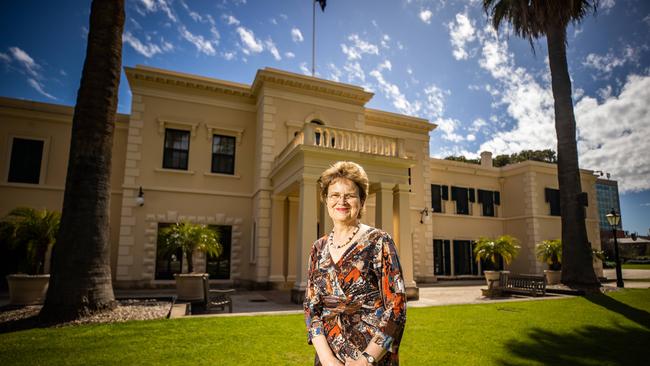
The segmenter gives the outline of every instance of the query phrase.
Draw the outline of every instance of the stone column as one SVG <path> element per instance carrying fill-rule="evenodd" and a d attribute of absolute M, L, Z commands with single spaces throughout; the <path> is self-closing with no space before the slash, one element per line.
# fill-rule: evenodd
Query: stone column
<path fill-rule="evenodd" d="M 397 214 L 394 227 L 394 239 L 398 247 L 399 255 L 408 299 L 417 300 L 419 297 L 419 290 L 414 280 L 413 261 L 413 254 L 411 230 L 410 209 L 410 201 L 409 188 L 408 184 L 399 184 L 394 186 L 393 191 L 393 197 L 394 209 Z"/>
<path fill-rule="evenodd" d="M 286 279 L 289 285 L 292 287 L 296 279 L 297 259 L 297 253 L 298 251 L 297 246 L 298 208 L 299 198 L 288 196 L 288 223 L 286 232 L 287 234 L 287 241 L 286 245 L 287 261 L 285 264 L 285 269 Z"/>
<path fill-rule="evenodd" d="M 272 195 L 271 220 L 271 240 L 269 281 L 273 288 L 281 288 L 284 284 L 286 280 L 284 273 L 284 264 L 286 260 L 285 243 L 286 240 L 284 231 L 285 223 L 285 206 L 286 196 Z"/>
<path fill-rule="evenodd" d="M 295 303 L 302 303 L 304 299 L 304 295 L 307 283 L 307 268 L 311 246 L 317 238 L 316 226 L 317 220 L 316 193 L 317 195 L 316 183 L 317 177 L 304 175 L 300 182 L 299 211 L 298 215 L 297 256 L 296 280 L 291 292 L 291 300 Z"/>
<path fill-rule="evenodd" d="M 393 194 L 392 190 L 394 185 L 386 183 L 376 183 L 372 185 L 372 189 L 375 193 L 375 226 L 382 229 L 392 236 L 394 236 L 393 223 Z"/>

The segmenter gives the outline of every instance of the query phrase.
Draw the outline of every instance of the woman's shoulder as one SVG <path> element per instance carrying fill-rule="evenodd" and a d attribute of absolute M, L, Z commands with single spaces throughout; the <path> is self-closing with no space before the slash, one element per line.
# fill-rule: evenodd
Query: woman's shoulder
<path fill-rule="evenodd" d="M 312 249 L 318 252 L 320 252 L 323 248 L 327 242 L 328 238 L 328 234 L 326 235 L 325 235 L 313 242 L 312 247 Z"/>
<path fill-rule="evenodd" d="M 364 225 L 366 226 L 365 231 L 368 238 L 368 241 L 376 243 L 381 242 L 388 240 L 392 241 L 392 238 L 390 234 L 383 230 L 379 228 L 373 227 L 368 225 Z"/>

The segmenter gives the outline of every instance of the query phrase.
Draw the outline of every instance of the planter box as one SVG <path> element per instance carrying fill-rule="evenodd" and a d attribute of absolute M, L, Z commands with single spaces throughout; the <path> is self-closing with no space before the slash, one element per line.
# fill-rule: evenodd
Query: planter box
<path fill-rule="evenodd" d="M 490 280 L 495 281 L 493 286 L 498 287 L 499 283 L 500 271 L 483 271 L 488 287 L 490 284 Z"/>
<path fill-rule="evenodd" d="M 561 270 L 557 271 L 553 270 L 544 270 L 545 276 L 546 276 L 547 284 L 550 285 L 559 284 L 561 280 Z"/>
<path fill-rule="evenodd" d="M 9 289 L 10 299 L 10 304 L 15 305 L 28 305 L 43 304 L 44 302 L 49 284 L 50 274 L 40 275 L 11 274 L 6 277 Z"/>
<path fill-rule="evenodd" d="M 189 274 L 175 274 L 177 298 L 176 300 L 194 302 L 205 301 L 205 296 L 203 286 L 203 278 L 208 277 L 208 273 L 191 273 Z"/>

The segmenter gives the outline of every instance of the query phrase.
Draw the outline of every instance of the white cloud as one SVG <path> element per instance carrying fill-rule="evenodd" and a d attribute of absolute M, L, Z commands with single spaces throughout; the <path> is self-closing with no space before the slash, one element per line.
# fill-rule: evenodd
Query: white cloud
<path fill-rule="evenodd" d="M 29 78 L 28 81 L 29 85 L 42 95 L 54 100 L 57 100 L 57 98 L 50 94 L 44 91 L 43 86 L 41 83 L 36 80 L 32 78 Z"/>
<path fill-rule="evenodd" d="M 11 61 L 11 57 L 8 55 L 4 53 L 0 52 L 0 60 L 6 63 L 10 63 Z"/>
<path fill-rule="evenodd" d="M 390 70 L 388 71 L 392 70 L 392 64 L 389 60 L 385 60 L 384 62 L 378 65 L 378 70 L 381 71 L 385 69 Z"/>
<path fill-rule="evenodd" d="M 158 45 L 151 43 L 145 44 L 142 42 L 128 31 L 123 34 L 123 42 L 127 44 L 132 47 L 135 51 L 148 58 L 150 58 L 159 53 L 163 53 L 163 51 Z M 166 43 L 167 50 L 173 49 L 173 45 Z"/>
<path fill-rule="evenodd" d="M 469 134 L 466 136 L 466 140 L 469 141 L 475 141 L 476 139 L 475 135 L 473 134 Z"/>
<path fill-rule="evenodd" d="M 482 118 L 478 118 L 474 120 L 470 128 L 469 127 L 469 131 L 473 132 L 477 132 L 483 127 L 487 125 L 487 122 Z"/>
<path fill-rule="evenodd" d="M 459 142 L 464 140 L 464 137 L 455 132 L 460 125 L 461 124 L 459 120 L 451 118 L 437 118 L 434 122 L 438 127 L 437 129 L 443 132 L 445 134 L 441 137 L 444 139 L 453 142 Z"/>
<path fill-rule="evenodd" d="M 347 78 L 348 82 L 353 83 L 356 81 L 360 83 L 366 83 L 366 76 L 364 71 L 359 62 L 347 62 L 343 68 L 347 74 Z"/>
<path fill-rule="evenodd" d="M 389 35 L 385 34 L 384 34 L 380 42 L 382 47 L 388 49 L 390 48 L 389 43 L 391 39 Z"/>
<path fill-rule="evenodd" d="M 229 60 L 229 61 L 235 58 L 236 54 L 235 52 L 224 52 L 222 55 L 224 59 Z"/>
<path fill-rule="evenodd" d="M 225 21 L 228 25 L 240 25 L 240 21 L 238 19 L 231 15 L 224 15 L 223 17 Z"/>
<path fill-rule="evenodd" d="M 334 81 L 339 82 L 342 76 L 342 71 L 334 64 L 329 62 L 328 67 L 331 71 L 330 75 L 330 79 Z"/>
<path fill-rule="evenodd" d="M 595 99 L 587 96 L 583 98 L 576 104 L 575 111 L 579 136 L 578 146 L 581 166 L 588 169 L 601 170 L 612 173 L 614 179 L 618 180 L 621 192 L 637 191 L 650 189 L 650 168 L 647 155 L 650 150 L 650 122 L 650 106 L 648 102 L 650 98 L 650 76 L 631 75 L 627 79 L 619 95 L 611 97 L 600 103 Z"/>
<path fill-rule="evenodd" d="M 177 22 L 177 18 L 167 0 L 140 0 L 140 2 L 145 8 L 146 12 L 155 12 L 160 11 L 164 12 L 169 19 L 173 22 Z"/>
<path fill-rule="evenodd" d="M 645 24 L 649 26 L 650 26 L 650 14 L 648 15 L 643 18 L 643 22 L 647 23 Z"/>
<path fill-rule="evenodd" d="M 429 118 L 434 118 L 442 116 L 444 109 L 445 94 L 449 95 L 449 91 L 444 91 L 436 86 L 434 85 L 429 85 L 424 89 L 424 93 L 426 97 L 425 109 L 427 113 Z"/>
<path fill-rule="evenodd" d="M 615 55 L 611 50 L 606 55 L 601 55 L 590 53 L 582 63 L 586 67 L 595 69 L 602 75 L 606 77 L 616 68 L 624 65 L 629 62 L 634 62 L 638 60 L 639 55 L 639 51 L 638 51 L 629 45 L 626 45 L 623 50 L 620 56 Z"/>
<path fill-rule="evenodd" d="M 265 42 L 266 47 L 269 52 L 271 53 L 276 61 L 280 61 L 282 58 L 275 44 L 270 37 Z"/>
<path fill-rule="evenodd" d="M 402 93 L 397 85 L 386 81 L 380 70 L 371 70 L 370 75 L 374 77 L 378 84 L 379 88 L 383 93 L 392 103 L 395 108 L 401 113 L 409 115 L 417 115 L 421 108 L 421 103 L 418 101 L 410 102 L 403 93 Z"/>
<path fill-rule="evenodd" d="M 468 18 L 467 14 L 459 13 L 455 17 L 455 22 L 450 22 L 448 26 L 450 33 L 450 40 L 453 47 L 453 55 L 455 59 L 459 60 L 468 58 L 468 53 L 465 48 L 466 43 L 474 41 L 476 37 L 475 34 L 475 29 L 472 21 Z"/>
<path fill-rule="evenodd" d="M 424 23 L 429 24 L 431 23 L 432 12 L 428 9 L 424 9 L 420 11 L 419 16 L 419 17 Z"/>
<path fill-rule="evenodd" d="M 352 43 L 350 45 L 342 44 L 341 45 L 342 52 L 347 56 L 348 60 L 354 60 L 361 59 L 363 54 L 372 54 L 377 55 L 379 54 L 379 50 L 377 46 L 366 41 L 361 39 L 357 34 L 350 34 L 347 39 Z"/>
<path fill-rule="evenodd" d="M 296 28 L 292 28 L 291 31 L 291 35 L 293 42 L 303 42 L 304 39 L 300 29 Z"/>
<path fill-rule="evenodd" d="M 9 50 L 15 60 L 19 63 L 25 68 L 28 73 L 34 77 L 40 77 L 39 71 L 40 73 L 41 66 L 35 62 L 31 56 L 24 51 L 18 47 L 10 47 Z"/>
<path fill-rule="evenodd" d="M 236 30 L 240 37 L 241 43 L 242 41 L 243 47 L 242 51 L 246 54 L 255 53 L 261 53 L 264 49 L 263 45 L 261 41 L 255 38 L 253 31 L 248 29 L 244 27 L 238 27 Z"/>
<path fill-rule="evenodd" d="M 207 55 L 212 56 L 216 54 L 216 51 L 213 45 L 213 42 L 205 39 L 202 35 L 196 35 L 192 33 L 184 26 L 180 26 L 179 31 L 182 37 L 186 40 L 194 45 L 198 51 Z"/>
<path fill-rule="evenodd" d="M 615 5 L 615 0 L 600 0 L 599 4 L 601 9 L 608 11 L 614 7 Z"/>
<path fill-rule="evenodd" d="M 304 75 L 311 75 L 311 70 L 307 67 L 307 63 L 306 62 L 302 62 L 299 66 L 301 71 Z"/>
<path fill-rule="evenodd" d="M 295 58 L 295 54 L 292 52 L 285 52 L 284 56 L 288 59 L 292 59 Z"/>

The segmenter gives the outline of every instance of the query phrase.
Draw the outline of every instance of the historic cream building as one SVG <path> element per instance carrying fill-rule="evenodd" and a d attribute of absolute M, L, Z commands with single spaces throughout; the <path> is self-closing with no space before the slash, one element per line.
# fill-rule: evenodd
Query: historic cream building
<path fill-rule="evenodd" d="M 268 68 L 257 71 L 252 86 L 147 67 L 125 68 L 132 95 L 131 115 L 118 115 L 113 152 L 111 218 L 111 264 L 116 287 L 166 286 L 173 284 L 173 275 L 185 266 L 181 253 L 165 257 L 157 254 L 157 233 L 161 227 L 182 220 L 210 225 L 220 232 L 225 249 L 221 258 L 196 257 L 196 269 L 208 271 L 215 282 L 247 287 L 291 289 L 297 302 L 304 288 L 309 247 L 316 238 L 330 231 L 332 224 L 317 196 L 317 179 L 324 169 L 337 160 L 352 160 L 364 166 L 372 183 L 363 221 L 388 231 L 397 243 L 409 294 L 417 296 L 417 284 L 439 280 L 481 276 L 481 265 L 473 261 L 472 242 L 481 236 L 513 235 L 521 241 L 521 253 L 509 268 L 517 273 L 540 273 L 545 267 L 534 258 L 534 243 L 561 236 L 556 166 L 531 161 L 499 168 L 492 167 L 491 153 L 483 153 L 480 165 L 429 158 L 429 135 L 437 126 L 425 120 L 364 107 L 374 95 L 359 87 Z M 61 210 L 73 108 L 0 97 L 0 168 L 0 216 L 19 205 Z M 595 179 L 591 171 L 583 171 L 582 183 L 588 197 L 587 222 L 590 241 L 599 246 Z"/>

